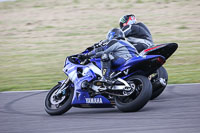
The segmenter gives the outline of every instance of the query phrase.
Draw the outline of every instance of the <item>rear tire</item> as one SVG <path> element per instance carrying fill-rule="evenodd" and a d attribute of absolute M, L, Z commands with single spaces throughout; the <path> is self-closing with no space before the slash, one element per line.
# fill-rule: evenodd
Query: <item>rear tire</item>
<path fill-rule="evenodd" d="M 63 100 L 59 103 L 59 100 L 58 102 L 59 104 L 56 104 L 56 105 L 51 102 L 52 100 L 52 98 L 55 92 L 60 88 L 61 84 L 60 83 L 58 84 L 51 89 L 48 93 L 45 100 L 45 110 L 48 114 L 53 115 L 60 115 L 68 111 L 72 106 L 71 104 L 73 96 L 74 90 L 73 88 L 66 88 L 66 92 L 65 95 L 62 96 L 60 100 Z"/>
<path fill-rule="evenodd" d="M 126 81 L 133 81 L 136 87 L 135 87 L 138 91 L 138 92 L 136 91 L 132 94 L 129 96 L 119 96 L 115 97 L 115 102 L 118 109 L 123 112 L 135 112 L 139 110 L 145 106 L 150 99 L 152 94 L 152 87 L 151 83 L 147 77 L 139 75 L 135 75 L 127 79 Z"/>
<path fill-rule="evenodd" d="M 166 85 L 164 86 L 159 86 L 152 84 L 152 88 L 153 92 L 152 93 L 151 100 L 155 99 L 156 98 L 161 95 L 162 91 L 163 92 L 167 85 L 168 81 L 168 74 L 166 70 L 162 65 L 157 71 L 156 74 L 157 72 L 156 79 L 157 80 L 161 78 L 165 79 Z"/>

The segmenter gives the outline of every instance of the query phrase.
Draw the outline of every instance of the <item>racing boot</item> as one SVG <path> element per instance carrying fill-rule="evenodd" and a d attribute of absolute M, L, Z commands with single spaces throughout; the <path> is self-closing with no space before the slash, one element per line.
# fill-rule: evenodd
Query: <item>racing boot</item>
<path fill-rule="evenodd" d="M 100 87 L 101 85 L 100 84 L 102 83 L 110 86 L 112 86 L 114 82 L 113 81 L 112 79 L 111 81 L 110 74 L 111 69 L 110 71 L 111 67 L 111 61 L 108 54 L 103 54 L 101 58 L 101 63 L 102 69 L 101 67 L 102 73 L 102 78 L 99 80 L 95 82 L 99 84 Z M 100 83 L 98 82 L 102 82 Z"/>

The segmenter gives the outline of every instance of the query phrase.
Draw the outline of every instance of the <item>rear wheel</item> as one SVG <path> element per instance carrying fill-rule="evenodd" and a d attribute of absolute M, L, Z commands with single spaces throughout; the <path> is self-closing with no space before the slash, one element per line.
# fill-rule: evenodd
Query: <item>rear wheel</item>
<path fill-rule="evenodd" d="M 134 112 L 139 110 L 144 107 L 151 97 L 152 93 L 152 86 L 148 78 L 144 76 L 139 75 L 135 75 L 126 80 L 126 81 L 130 81 L 134 84 L 135 88 L 135 90 L 131 95 L 127 96 L 119 96 L 115 97 L 115 102 L 117 107 L 120 111 L 127 112 Z"/>
<path fill-rule="evenodd" d="M 58 92 L 59 88 L 60 90 L 61 84 L 60 82 L 59 84 L 58 84 L 51 89 L 48 93 L 45 100 L 45 110 L 48 114 L 53 115 L 60 115 L 66 112 L 72 107 L 71 104 L 73 96 L 73 92 L 74 90 L 70 83 L 68 83 L 65 87 L 62 92 Z"/>
<path fill-rule="evenodd" d="M 163 92 L 167 85 L 168 79 L 168 75 L 166 70 L 162 65 L 155 73 L 151 75 L 152 88 L 153 92 L 152 93 L 151 100 L 152 100 L 158 97 Z"/>

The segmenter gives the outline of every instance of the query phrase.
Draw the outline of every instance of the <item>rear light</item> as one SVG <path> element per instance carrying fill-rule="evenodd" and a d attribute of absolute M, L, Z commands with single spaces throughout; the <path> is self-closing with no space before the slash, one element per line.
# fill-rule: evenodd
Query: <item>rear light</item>
<path fill-rule="evenodd" d="M 157 60 L 162 66 L 165 62 L 165 59 L 164 59 L 160 57 L 159 58 L 158 56 Z"/>

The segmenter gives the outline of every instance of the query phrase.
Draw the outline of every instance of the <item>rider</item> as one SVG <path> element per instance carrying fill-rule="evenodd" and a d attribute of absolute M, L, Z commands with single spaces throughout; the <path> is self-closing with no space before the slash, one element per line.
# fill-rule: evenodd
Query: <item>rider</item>
<path fill-rule="evenodd" d="M 154 45 L 153 43 L 152 36 L 149 30 L 144 24 L 140 22 L 136 23 L 136 18 L 135 16 L 131 14 L 132 15 L 126 15 L 121 18 L 120 17 L 119 23 L 120 27 L 124 33 L 128 41 L 133 44 L 138 51 L 139 52 Z"/>
<path fill-rule="evenodd" d="M 81 57 L 83 59 L 91 57 L 96 58 L 101 57 L 101 62 L 102 66 L 101 70 L 102 70 L 103 77 L 100 81 L 112 83 L 111 79 L 110 78 L 111 67 L 117 68 L 118 67 L 125 63 L 127 60 L 138 54 L 137 51 L 133 45 L 125 40 L 125 38 L 124 34 L 122 30 L 118 28 L 113 28 L 108 32 L 107 37 L 108 42 L 105 46 L 99 47 L 86 54 L 82 54 Z"/>

